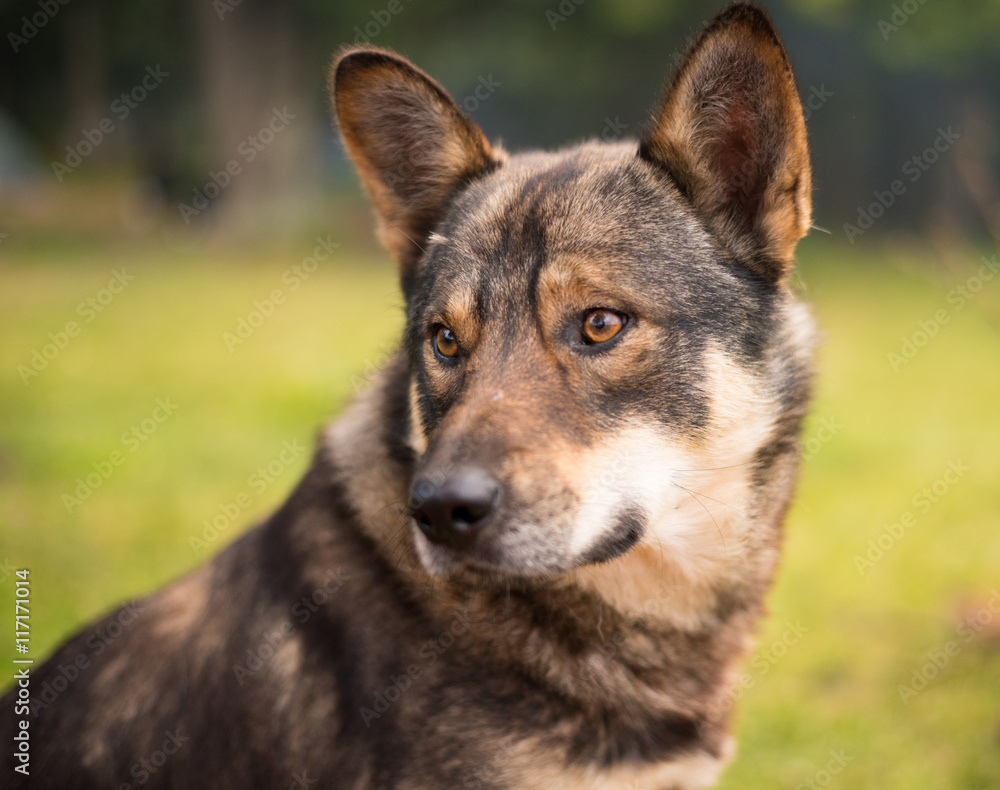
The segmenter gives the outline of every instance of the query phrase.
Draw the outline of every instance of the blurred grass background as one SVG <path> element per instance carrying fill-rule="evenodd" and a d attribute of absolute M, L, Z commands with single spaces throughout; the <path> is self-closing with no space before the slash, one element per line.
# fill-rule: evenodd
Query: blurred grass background
<path fill-rule="evenodd" d="M 371 4 L 99 0 L 62 6 L 27 38 L 37 3 L 0 0 L 0 112 L 0 611 L 13 611 L 13 569 L 32 570 L 32 655 L 40 658 L 92 618 L 193 568 L 283 501 L 308 462 L 308 451 L 286 464 L 279 459 L 287 442 L 309 449 L 322 422 L 339 411 L 394 346 L 403 317 L 390 258 L 372 244 L 370 215 L 330 128 L 323 83 L 332 52 L 363 37 L 401 51 L 443 82 L 487 134 L 514 149 L 594 136 L 637 135 L 660 85 L 691 36 L 723 1 L 579 0 L 471 4 L 450 0 Z M 935 790 L 1000 789 L 1000 611 L 1000 478 L 1000 278 L 982 267 L 1000 243 L 1000 81 L 1000 5 L 963 0 L 947 3 L 866 3 L 861 0 L 776 0 L 766 3 L 788 47 L 808 110 L 817 225 L 827 228 L 802 242 L 796 286 L 813 305 L 825 337 L 818 355 L 816 399 L 805 433 L 807 456 L 770 612 L 742 681 L 738 755 L 721 786 L 745 790 L 824 787 Z M 189 224 L 178 213 L 234 157 L 244 171 Z M 296 117 L 251 164 L 237 152 L 279 107 Z M 241 344 L 228 349 L 225 338 L 277 287 L 287 299 Z M 311 255 L 319 239 L 340 245 L 295 291 L 284 277 Z M 191 542 L 241 496 L 251 501 L 216 540 L 197 550 Z M 35 377 L 20 373 L 72 320 L 81 328 Z M 65 500 L 117 450 L 123 462 L 78 505 Z M 910 181 L 905 170 L 943 131 L 959 139 Z M 151 67 L 169 74 L 122 118 L 120 96 L 137 90 Z M 87 311 L 117 271 L 134 279 L 97 314 Z M 61 171 L 105 117 L 116 126 L 68 172 Z M 888 210 L 874 206 L 900 177 L 907 187 Z M 875 225 L 850 243 L 848 226 L 877 213 Z M 9 627 L 0 622 L 0 661 L 14 656 Z M 148 421 L 160 400 L 178 407 L 162 424 Z M 914 524 L 895 540 L 886 531 L 909 514 Z M 870 540 L 889 547 L 867 567 Z M 968 470 L 947 483 L 948 466 Z"/>

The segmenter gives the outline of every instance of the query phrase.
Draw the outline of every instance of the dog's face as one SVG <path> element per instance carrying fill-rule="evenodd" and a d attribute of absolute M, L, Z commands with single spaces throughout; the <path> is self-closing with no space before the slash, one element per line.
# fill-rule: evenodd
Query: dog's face
<path fill-rule="evenodd" d="M 707 579 L 724 573 L 734 559 L 776 539 L 753 531 L 762 491 L 789 467 L 807 385 L 804 321 L 785 285 L 795 243 L 809 227 L 809 167 L 801 109 L 784 49 L 763 13 L 742 5 L 720 15 L 694 44 L 641 143 L 586 144 L 551 154 L 509 155 L 491 146 L 434 81 L 397 56 L 377 50 L 349 51 L 334 67 L 334 102 L 344 140 L 376 205 L 385 240 L 399 260 L 408 313 L 406 344 L 410 360 L 410 442 L 418 456 L 410 496 L 418 551 L 429 571 L 446 576 L 460 568 L 490 577 L 548 577 L 625 555 L 670 563 Z"/>

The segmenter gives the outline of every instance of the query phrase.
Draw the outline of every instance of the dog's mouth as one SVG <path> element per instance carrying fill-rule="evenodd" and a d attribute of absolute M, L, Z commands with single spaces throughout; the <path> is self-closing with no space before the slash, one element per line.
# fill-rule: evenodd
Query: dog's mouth
<path fill-rule="evenodd" d="M 646 530 L 648 518 L 644 511 L 635 507 L 627 507 L 620 512 L 610 530 L 598 541 L 585 552 L 578 562 L 578 566 L 609 562 L 627 553 L 642 540 Z"/>
<path fill-rule="evenodd" d="M 468 575 L 487 582 L 509 583 L 513 581 L 529 583 L 550 579 L 578 567 L 611 561 L 626 554 L 641 541 L 646 531 L 647 517 L 640 509 L 628 507 L 622 510 L 595 543 L 582 552 L 571 550 L 565 532 L 562 539 L 551 530 L 527 523 L 492 524 L 480 533 L 464 536 L 462 540 L 441 539 L 421 521 L 419 514 L 414 513 L 415 538 L 418 555 L 427 570 L 433 575 L 446 578 L 461 574 Z"/>
<path fill-rule="evenodd" d="M 418 555 L 426 568 L 435 576 L 450 577 L 459 574 L 467 574 L 481 579 L 502 581 L 515 579 L 529 581 L 551 578 L 573 566 L 561 554 L 549 547 L 541 546 L 533 547 L 528 543 L 503 546 L 491 536 L 477 539 L 472 544 L 459 547 L 430 540 L 418 523 L 419 533 L 415 535 Z"/>

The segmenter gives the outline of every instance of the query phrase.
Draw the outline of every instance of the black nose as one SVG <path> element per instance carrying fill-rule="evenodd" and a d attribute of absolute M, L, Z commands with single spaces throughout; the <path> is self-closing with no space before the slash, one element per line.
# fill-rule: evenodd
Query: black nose
<path fill-rule="evenodd" d="M 459 549 L 468 548 L 486 525 L 493 510 L 499 491 L 499 484 L 482 469 L 470 468 L 458 472 L 438 485 L 426 478 L 415 480 L 410 493 L 410 506 L 417 524 L 430 541 Z"/>

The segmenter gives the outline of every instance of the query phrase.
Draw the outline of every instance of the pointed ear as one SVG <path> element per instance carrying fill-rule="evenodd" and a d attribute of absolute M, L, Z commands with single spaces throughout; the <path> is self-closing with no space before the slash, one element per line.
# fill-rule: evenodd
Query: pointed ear
<path fill-rule="evenodd" d="M 491 149 L 482 131 L 467 118 L 441 86 L 403 58 L 387 51 L 366 48 L 349 51 L 340 56 L 331 70 L 331 96 L 342 139 L 373 202 L 379 222 L 382 241 L 397 259 L 405 283 L 432 229 L 441 218 L 450 198 L 461 185 L 498 167 L 502 154 Z"/>
<path fill-rule="evenodd" d="M 739 2 L 717 15 L 688 50 L 652 126 L 641 142 L 640 156 L 666 170 L 682 192 L 701 213 L 718 239 L 757 272 L 777 283 L 791 269 L 796 242 L 805 235 L 811 223 L 811 180 L 806 131 L 801 104 L 786 51 L 764 10 Z"/>

